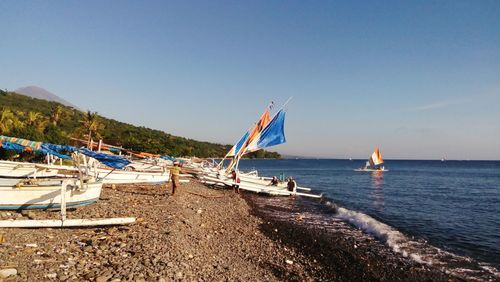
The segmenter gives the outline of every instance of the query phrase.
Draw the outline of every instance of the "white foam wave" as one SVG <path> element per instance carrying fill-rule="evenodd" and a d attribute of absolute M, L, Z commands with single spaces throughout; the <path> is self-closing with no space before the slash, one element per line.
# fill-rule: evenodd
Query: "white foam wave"
<path fill-rule="evenodd" d="M 388 245 L 393 251 L 401 254 L 405 257 L 409 257 L 418 263 L 433 264 L 432 260 L 424 258 L 419 254 L 411 252 L 409 248 L 405 247 L 409 245 L 410 241 L 405 235 L 389 226 L 377 220 L 366 214 L 350 210 L 338 206 L 337 211 L 337 217 L 342 219 L 359 228 L 365 232 L 371 234 Z"/>
<path fill-rule="evenodd" d="M 340 207 L 336 207 L 337 212 L 336 217 L 353 225 L 365 232 L 372 235 L 386 244 L 395 252 L 409 258 L 418 263 L 430 265 L 437 265 L 442 266 L 447 265 L 442 258 L 447 257 L 457 261 L 462 261 L 472 262 L 470 258 L 456 255 L 442 250 L 436 247 L 424 243 L 411 240 L 403 234 L 390 226 L 381 222 L 366 214 Z M 449 269 L 447 272 L 454 274 L 460 274 L 478 272 L 478 270 L 464 268 L 460 268 L 448 265 Z M 488 265 L 482 265 L 479 267 L 496 277 L 500 277 L 497 269 Z M 468 274 L 466 277 L 473 279 Z"/>

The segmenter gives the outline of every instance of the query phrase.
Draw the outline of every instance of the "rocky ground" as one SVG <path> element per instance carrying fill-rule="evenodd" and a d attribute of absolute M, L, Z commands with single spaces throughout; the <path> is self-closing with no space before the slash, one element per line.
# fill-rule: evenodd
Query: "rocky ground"
<path fill-rule="evenodd" d="M 2 229 L 4 242 L 0 244 L 0 274 L 10 275 L 4 281 L 38 281 L 42 280 L 83 281 L 175 281 L 179 280 L 196 281 L 309 281 L 313 280 L 332 281 L 342 281 L 447 280 L 451 278 L 438 271 L 427 269 L 403 260 L 391 259 L 365 249 L 355 249 L 348 238 L 325 236 L 313 229 L 300 228 L 296 225 L 272 221 L 252 211 L 249 204 L 240 196 L 231 191 L 208 189 L 195 181 L 184 185 L 175 196 L 169 196 L 164 185 L 131 185 L 104 188 L 99 203 L 68 211 L 68 218 L 138 217 L 137 223 L 131 225 L 105 228 L 43 229 Z M 58 211 L 35 211 L 23 213 L 0 213 L 3 218 L 34 219 L 58 218 Z"/>
<path fill-rule="evenodd" d="M 208 189 L 195 182 L 184 185 L 176 196 L 167 196 L 165 186 L 134 185 L 103 189 L 100 201 L 95 204 L 69 211 L 68 218 L 97 218 L 135 216 L 139 221 L 133 225 L 103 228 L 45 229 L 5 229 L 1 230 L 6 241 L 0 245 L 0 268 L 7 274 L 7 268 L 18 273 L 3 279 L 7 281 L 73 280 L 108 281 L 161 281 L 184 280 L 192 281 L 237 280 L 245 281 L 312 280 L 322 268 L 319 263 L 309 260 L 293 249 L 282 246 L 266 236 L 259 228 L 263 222 L 258 218 L 249 214 L 249 206 L 240 196 L 230 191 Z M 57 218 L 59 212 L 35 211 L 23 214 L 2 212 L 3 218 Z"/>

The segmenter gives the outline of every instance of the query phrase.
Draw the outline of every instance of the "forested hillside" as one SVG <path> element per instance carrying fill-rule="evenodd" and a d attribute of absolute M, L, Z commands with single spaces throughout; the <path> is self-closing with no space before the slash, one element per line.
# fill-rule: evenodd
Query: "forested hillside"
<path fill-rule="evenodd" d="M 58 103 L 33 98 L 11 92 L 0 91 L 0 134 L 33 140 L 59 144 L 69 144 L 72 137 L 88 140 L 89 133 L 94 140 L 102 139 L 105 143 L 122 147 L 129 150 L 176 156 L 223 157 L 231 146 L 198 141 L 172 135 L 165 132 L 144 127 L 140 127 L 106 118 L 90 111 L 85 113 Z M 251 158 L 280 158 L 279 153 L 259 151 L 247 156 Z"/>

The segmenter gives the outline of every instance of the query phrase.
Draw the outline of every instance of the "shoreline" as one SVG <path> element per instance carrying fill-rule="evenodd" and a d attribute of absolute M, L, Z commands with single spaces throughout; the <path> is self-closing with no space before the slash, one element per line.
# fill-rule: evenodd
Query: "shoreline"
<path fill-rule="evenodd" d="M 250 195 L 239 196 L 230 190 L 209 189 L 195 181 L 182 185 L 178 194 L 170 196 L 170 183 L 167 191 L 164 185 L 127 185 L 104 188 L 99 201 L 95 204 L 68 211 L 68 218 L 135 216 L 139 220 L 133 225 L 102 228 L 64 229 L 1 229 L 7 241 L 0 245 L 0 269 L 15 268 L 18 274 L 3 281 L 55 280 L 62 281 L 157 281 L 188 280 L 208 281 L 219 280 L 268 281 L 299 280 L 356 281 L 365 280 L 383 281 L 428 280 L 438 281 L 461 280 L 432 267 L 421 265 L 393 254 L 381 243 L 375 241 L 364 244 L 342 234 L 327 232 L 318 228 L 304 228 L 292 222 L 274 220 L 258 210 Z M 40 218 L 58 218 L 58 211 L 33 211 L 24 213 L 24 217 Z M 23 217 L 12 211 L 9 216 L 2 212 L 2 217 Z"/>
<path fill-rule="evenodd" d="M 414 261 L 396 254 L 381 242 L 370 236 L 359 236 L 363 232 L 341 221 L 337 227 L 342 226 L 338 231 L 315 224 L 302 224 L 306 217 L 311 215 L 293 212 L 289 219 L 285 217 L 276 218 L 261 210 L 254 199 L 248 199 L 248 203 L 252 206 L 252 213 L 265 220 L 262 229 L 267 236 L 308 256 L 310 260 L 318 261 L 322 267 L 322 271 L 316 276 L 314 280 L 349 281 L 462 281 L 463 279 L 449 275 L 438 269 Z M 345 236 L 345 230 L 353 236 Z M 282 208 L 286 213 L 286 208 Z"/>

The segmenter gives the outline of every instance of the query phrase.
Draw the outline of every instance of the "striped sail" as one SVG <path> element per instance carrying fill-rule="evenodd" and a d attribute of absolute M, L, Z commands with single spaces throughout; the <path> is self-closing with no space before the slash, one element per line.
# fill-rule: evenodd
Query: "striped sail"
<path fill-rule="evenodd" d="M 239 158 L 245 153 L 246 149 L 251 142 L 258 137 L 261 131 L 269 124 L 270 120 L 270 115 L 267 109 L 261 116 L 259 120 L 253 128 L 252 130 L 247 132 L 233 147 L 228 153 L 224 159 L 228 157 L 233 157 L 231 161 L 226 170 L 228 172 L 232 170 L 236 165 Z"/>
<path fill-rule="evenodd" d="M 370 157 L 369 160 L 370 165 L 373 166 L 377 166 L 383 164 L 384 162 L 380 153 L 380 151 L 378 147 L 377 147 Z"/>
<path fill-rule="evenodd" d="M 29 147 L 37 150 L 41 148 L 42 142 L 38 142 L 24 139 L 15 137 L 11 137 L 0 135 L 0 142 L 3 141 L 12 143 L 20 145 L 25 147 Z"/>
<path fill-rule="evenodd" d="M 276 114 L 271 122 L 259 133 L 258 138 L 255 138 L 248 146 L 245 151 L 245 153 L 249 153 L 265 148 L 281 144 L 286 142 L 284 131 L 285 112 L 281 110 Z"/>
<path fill-rule="evenodd" d="M 244 144 L 248 138 L 250 132 L 248 130 L 244 135 L 231 149 L 227 154 L 226 157 L 232 157 L 236 156 L 241 149 Z"/>
<path fill-rule="evenodd" d="M 238 153 L 237 151 L 236 157 L 241 157 L 243 154 L 248 153 L 247 149 L 252 143 L 257 142 L 263 129 L 267 127 L 271 120 L 270 115 L 268 110 L 266 110 L 250 133 L 246 141 L 241 147 L 239 151 Z"/>

